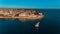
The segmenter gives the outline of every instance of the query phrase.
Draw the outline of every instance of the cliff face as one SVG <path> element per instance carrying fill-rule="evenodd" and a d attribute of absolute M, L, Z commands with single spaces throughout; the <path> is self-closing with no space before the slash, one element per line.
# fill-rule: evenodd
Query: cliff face
<path fill-rule="evenodd" d="M 28 20 L 34 20 L 43 18 L 43 17 L 42 13 L 37 13 L 35 10 L 31 9 L 13 9 L 9 8 L 11 9 L 7 8 L 6 9 L 4 8 L 0 8 L 0 18 L 17 18 L 21 20 L 25 20 L 23 21 Z"/>
<path fill-rule="evenodd" d="M 36 11 L 29 9 L 15 9 L 9 8 L 11 9 L 7 8 L 0 8 L 0 15 L 5 16 L 18 16 L 20 14 L 24 14 L 29 15 L 27 14 L 32 14 Z"/>

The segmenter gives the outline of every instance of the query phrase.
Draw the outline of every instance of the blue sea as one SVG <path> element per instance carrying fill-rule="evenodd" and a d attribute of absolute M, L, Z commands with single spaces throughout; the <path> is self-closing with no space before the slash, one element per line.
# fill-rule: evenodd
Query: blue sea
<path fill-rule="evenodd" d="M 44 14 L 44 18 L 40 20 L 31 21 L 23 22 L 17 19 L 5 19 L 1 18 L 0 21 L 0 34 L 60 34 L 60 9 L 33 9 L 36 10 L 38 12 L 42 12 Z M 40 26 L 37 33 L 36 30 L 35 32 L 34 26 L 38 21 L 40 22 Z"/>

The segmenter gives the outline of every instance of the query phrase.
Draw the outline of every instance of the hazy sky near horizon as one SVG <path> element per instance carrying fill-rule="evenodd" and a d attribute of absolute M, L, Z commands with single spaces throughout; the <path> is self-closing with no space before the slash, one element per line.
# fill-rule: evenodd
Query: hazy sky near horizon
<path fill-rule="evenodd" d="M 14 7 L 21 8 L 19 7 L 24 8 L 60 8 L 60 0 L 0 0 L 0 7 Z"/>

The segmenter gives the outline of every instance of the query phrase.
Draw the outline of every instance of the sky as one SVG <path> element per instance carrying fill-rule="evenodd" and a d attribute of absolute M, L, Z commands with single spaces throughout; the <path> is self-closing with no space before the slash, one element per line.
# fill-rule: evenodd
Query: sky
<path fill-rule="evenodd" d="M 13 8 L 60 8 L 60 0 L 0 0 L 0 7 L 4 7 Z"/>

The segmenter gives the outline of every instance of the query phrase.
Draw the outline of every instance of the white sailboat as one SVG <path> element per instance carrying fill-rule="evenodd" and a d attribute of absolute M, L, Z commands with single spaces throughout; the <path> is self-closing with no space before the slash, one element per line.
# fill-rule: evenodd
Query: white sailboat
<path fill-rule="evenodd" d="M 39 23 L 40 23 L 39 21 L 36 25 L 35 23 L 35 27 L 38 28 L 39 27 Z"/>
<path fill-rule="evenodd" d="M 35 25 L 35 29 L 34 27 L 36 33 L 37 32 L 39 31 L 39 26 L 40 22 L 37 22 Z"/>

